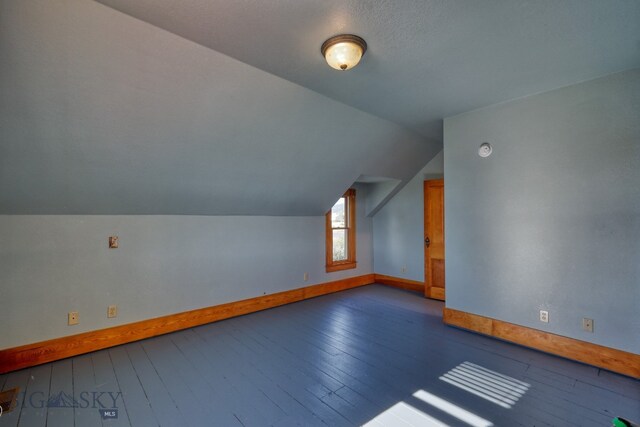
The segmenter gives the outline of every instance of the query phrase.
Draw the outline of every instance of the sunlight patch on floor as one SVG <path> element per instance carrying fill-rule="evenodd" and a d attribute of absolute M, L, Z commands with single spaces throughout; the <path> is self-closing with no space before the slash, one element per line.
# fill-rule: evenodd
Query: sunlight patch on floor
<path fill-rule="evenodd" d="M 420 390 L 413 394 L 413 396 L 422 401 L 466 423 L 473 427 L 490 427 L 494 425 L 493 423 L 478 416 L 450 402 L 423 390 Z"/>
<path fill-rule="evenodd" d="M 417 426 L 432 427 L 449 427 L 447 425 L 404 402 L 400 402 L 380 414 L 365 424 L 364 427 L 386 427 L 390 426 L 399 427 L 413 427 Z"/>
<path fill-rule="evenodd" d="M 447 427 L 448 425 L 419 409 L 403 401 L 402 400 L 366 423 L 364 427 L 385 427 L 389 426 L 400 427 Z M 414 393 L 413 397 L 433 407 L 437 412 L 441 412 L 446 414 L 473 427 L 493 427 L 493 423 L 446 400 L 426 391 L 421 389 Z"/>
<path fill-rule="evenodd" d="M 464 362 L 442 376 L 439 379 L 452 385 L 505 408 L 511 408 L 526 392 L 530 386 L 529 384 L 469 362 Z"/>

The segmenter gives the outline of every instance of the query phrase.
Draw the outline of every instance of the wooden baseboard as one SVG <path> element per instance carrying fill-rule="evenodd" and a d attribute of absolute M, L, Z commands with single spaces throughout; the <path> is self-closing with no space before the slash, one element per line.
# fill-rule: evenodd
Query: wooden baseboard
<path fill-rule="evenodd" d="M 424 282 L 417 281 L 379 274 L 375 274 L 375 282 L 378 283 L 398 288 L 423 293 L 425 288 Z"/>
<path fill-rule="evenodd" d="M 436 287 L 430 287 L 427 291 L 426 293 L 428 298 L 436 299 L 441 301 L 445 301 L 445 290 L 444 288 Z"/>
<path fill-rule="evenodd" d="M 118 326 L 6 349 L 0 351 L 0 374 L 123 344 L 217 321 L 315 297 L 374 283 L 374 274 L 364 275 L 248 299 L 161 317 Z"/>
<path fill-rule="evenodd" d="M 443 309 L 443 320 L 445 324 L 470 330 L 535 349 L 591 365 L 636 378 L 640 378 L 640 355 L 562 336 L 474 314 L 447 308 Z"/>

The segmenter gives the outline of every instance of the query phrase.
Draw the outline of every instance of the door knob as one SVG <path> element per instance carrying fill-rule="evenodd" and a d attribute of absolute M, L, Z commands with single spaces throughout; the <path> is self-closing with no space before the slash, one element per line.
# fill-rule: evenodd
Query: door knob
<path fill-rule="evenodd" d="M 426 247 L 429 247 L 430 245 L 430 241 L 429 237 L 426 237 L 425 239 L 425 243 Z"/>

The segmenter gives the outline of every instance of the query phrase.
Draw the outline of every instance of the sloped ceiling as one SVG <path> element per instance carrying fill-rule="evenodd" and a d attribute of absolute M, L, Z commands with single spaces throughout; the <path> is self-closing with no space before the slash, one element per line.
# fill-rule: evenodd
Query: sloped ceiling
<path fill-rule="evenodd" d="M 353 108 L 90 0 L 16 0 L 0 2 L 0 97 L 1 101 L 0 158 L 0 214 L 160 214 L 247 215 L 322 215 L 361 174 L 389 176 L 406 181 L 441 148 L 436 144 L 398 125 Z"/>
<path fill-rule="evenodd" d="M 359 175 L 381 176 L 405 183 L 441 149 L 441 119 L 464 111 L 640 65 L 640 2 L 633 0 L 498 1 L 364 0 L 102 0 L 103 5 L 92 0 L 3 0 L 0 7 L 0 214 L 174 214 L 321 215 Z M 354 32 L 366 38 L 370 47 L 361 65 L 348 73 L 335 72 L 324 64 L 318 48 L 325 38 L 340 32 Z"/>
<path fill-rule="evenodd" d="M 499 102 L 556 88 L 640 65 L 640 2 L 635 0 L 258 0 L 98 0 L 103 3 L 157 26 L 357 108 L 400 124 L 423 135 L 441 140 L 441 120 L 446 117 Z M 339 73 L 325 65 L 319 47 L 326 38 L 345 32 L 365 37 L 369 48 L 362 63 L 351 72 Z"/>

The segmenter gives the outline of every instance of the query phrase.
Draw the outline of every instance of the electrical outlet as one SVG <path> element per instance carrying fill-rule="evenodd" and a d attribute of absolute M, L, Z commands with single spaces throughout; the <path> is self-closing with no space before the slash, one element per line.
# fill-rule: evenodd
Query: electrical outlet
<path fill-rule="evenodd" d="M 582 329 L 585 331 L 593 333 L 594 331 L 594 323 L 593 319 L 585 318 L 583 318 L 582 321 Z"/>
<path fill-rule="evenodd" d="M 539 315 L 540 320 L 541 322 L 548 323 L 549 321 L 549 315 L 548 311 L 542 310 L 540 310 Z"/>
<path fill-rule="evenodd" d="M 110 305 L 109 307 L 108 305 L 107 316 L 109 318 L 113 318 L 117 317 L 117 306 L 115 305 Z"/>
<path fill-rule="evenodd" d="M 68 325 L 75 325 L 79 323 L 79 313 L 75 311 L 73 311 L 68 313 Z"/>
<path fill-rule="evenodd" d="M 303 276 L 303 278 L 305 282 L 309 280 L 309 273 L 307 272 L 305 272 Z"/>

